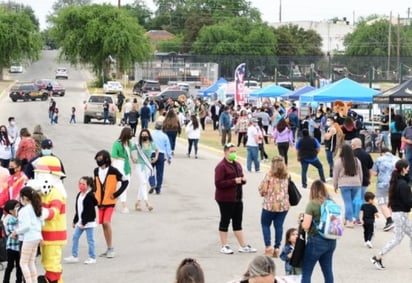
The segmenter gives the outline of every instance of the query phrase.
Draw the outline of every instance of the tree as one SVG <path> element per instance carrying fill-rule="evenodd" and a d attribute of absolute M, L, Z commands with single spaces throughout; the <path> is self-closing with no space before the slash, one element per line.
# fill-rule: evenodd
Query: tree
<path fill-rule="evenodd" d="M 65 7 L 76 5 L 82 6 L 89 5 L 93 2 L 90 0 L 57 0 L 53 5 L 52 7 L 54 12 L 56 12 L 61 9 Z"/>
<path fill-rule="evenodd" d="M 149 8 L 147 6 L 143 0 L 135 0 L 134 4 L 129 4 L 122 6 L 122 9 L 124 9 L 128 11 L 130 15 L 131 16 L 137 19 L 138 23 L 147 30 L 150 30 L 151 18 L 153 14 Z"/>
<path fill-rule="evenodd" d="M 13 11 L 0 7 L 0 78 L 3 79 L 3 68 L 10 65 L 13 62 L 19 62 L 25 59 L 30 60 L 38 60 L 42 46 L 42 42 L 41 37 L 38 31 L 38 27 L 33 22 L 33 20 L 26 11 Z"/>
<path fill-rule="evenodd" d="M 0 3 L 0 7 L 1 5 L 5 10 L 12 11 L 19 13 L 22 13 L 27 15 L 36 27 L 38 31 L 39 29 L 39 21 L 35 15 L 34 11 L 31 6 L 27 6 L 16 2 L 10 1 L 6 2 L 8 3 Z"/>
<path fill-rule="evenodd" d="M 61 9 L 53 20 L 53 26 L 51 32 L 61 48 L 61 57 L 67 60 L 72 64 L 82 63 L 91 65 L 94 71 L 100 79 L 104 68 L 106 69 L 111 60 L 108 58 L 115 58 L 118 68 L 122 72 L 128 70 L 132 64 L 146 60 L 152 53 L 149 41 L 145 36 L 145 31 L 127 12 L 111 5 L 105 4 L 104 5 L 78 6 L 71 6 Z"/>

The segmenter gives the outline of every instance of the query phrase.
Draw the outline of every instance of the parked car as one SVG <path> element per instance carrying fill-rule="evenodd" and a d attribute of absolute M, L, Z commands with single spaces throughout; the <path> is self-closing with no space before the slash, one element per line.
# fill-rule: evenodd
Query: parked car
<path fill-rule="evenodd" d="M 188 95 L 189 94 L 185 91 L 179 90 L 166 90 L 159 93 L 155 96 L 152 96 L 152 100 L 153 99 L 157 102 L 159 102 L 172 98 L 172 100 L 177 101 L 180 96 L 183 95 L 187 97 Z"/>
<path fill-rule="evenodd" d="M 135 84 L 133 88 L 133 94 L 136 95 L 142 96 L 142 94 L 149 92 L 159 92 L 161 91 L 161 87 L 159 81 L 153 80 L 147 80 L 143 79 L 145 80 L 141 80 L 136 83 Z"/>
<path fill-rule="evenodd" d="M 168 89 L 176 89 L 185 91 L 189 92 L 189 88 L 190 88 L 189 84 L 185 82 L 169 81 L 168 84 Z"/>
<path fill-rule="evenodd" d="M 59 67 L 59 69 L 58 67 L 55 73 L 55 79 L 68 79 L 68 73 L 67 68 L 63 67 Z"/>
<path fill-rule="evenodd" d="M 120 82 L 116 81 L 109 81 L 103 85 L 103 89 L 104 93 L 109 94 L 115 94 L 121 92 L 123 92 L 123 87 Z"/>
<path fill-rule="evenodd" d="M 51 83 L 53 88 L 52 91 L 52 95 L 55 96 L 64 96 L 65 94 L 65 88 L 58 82 L 54 80 L 46 79 L 35 79 L 37 80 L 33 80 L 33 83 L 41 89 L 46 89 L 47 85 L 50 83 Z"/>
<path fill-rule="evenodd" d="M 9 94 L 10 99 L 14 102 L 18 100 L 29 101 L 34 101 L 37 99 L 39 99 L 43 101 L 47 100 L 49 96 L 47 91 L 41 89 L 37 86 L 34 84 L 30 82 L 25 82 L 27 83 L 18 83 L 13 86 L 10 91 Z"/>
<path fill-rule="evenodd" d="M 23 71 L 23 66 L 21 64 L 17 63 L 13 63 L 10 67 L 9 69 L 9 73 L 22 73 Z"/>
<path fill-rule="evenodd" d="M 85 124 L 90 123 L 91 119 L 104 120 L 103 111 L 103 105 L 106 100 L 109 104 L 109 123 L 114 124 L 116 120 L 116 108 L 113 96 L 109 95 L 101 94 L 92 94 L 84 103 L 84 118 L 83 120 Z"/>

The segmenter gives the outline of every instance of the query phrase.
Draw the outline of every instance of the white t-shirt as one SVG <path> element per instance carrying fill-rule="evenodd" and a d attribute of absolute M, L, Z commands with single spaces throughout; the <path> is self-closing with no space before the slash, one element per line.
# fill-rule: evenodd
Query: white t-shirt
<path fill-rule="evenodd" d="M 100 167 L 99 166 L 98 172 L 99 178 L 101 183 L 104 184 L 108 171 L 109 168 L 107 167 L 104 169 L 103 169 Z"/>
<path fill-rule="evenodd" d="M 83 203 L 84 199 L 89 191 L 87 191 L 83 194 L 79 194 L 79 196 L 77 202 L 77 214 L 79 217 L 79 219 L 76 225 L 80 225 L 81 223 L 81 215 L 83 211 Z M 89 222 L 83 227 L 88 228 L 92 228 L 96 227 L 96 222 L 94 221 L 90 222 Z"/>
<path fill-rule="evenodd" d="M 256 126 L 252 125 L 253 126 L 249 126 L 247 132 L 247 141 L 246 146 L 253 146 L 258 147 L 258 142 L 257 144 L 256 139 L 260 132 Z"/>

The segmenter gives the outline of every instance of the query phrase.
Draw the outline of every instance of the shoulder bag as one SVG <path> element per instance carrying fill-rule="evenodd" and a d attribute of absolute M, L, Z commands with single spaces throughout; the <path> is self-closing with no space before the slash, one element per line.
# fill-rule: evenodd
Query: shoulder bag
<path fill-rule="evenodd" d="M 302 196 L 293 180 L 289 177 L 288 192 L 289 198 L 289 202 L 291 206 L 295 206 L 298 205 L 299 201 L 301 200 Z"/>
<path fill-rule="evenodd" d="M 290 260 L 290 264 L 294 267 L 301 267 L 303 261 L 306 243 L 306 233 L 301 226 L 302 225 L 299 225 L 298 232 L 298 237 L 297 237 L 294 249 L 292 253 L 292 256 Z"/>

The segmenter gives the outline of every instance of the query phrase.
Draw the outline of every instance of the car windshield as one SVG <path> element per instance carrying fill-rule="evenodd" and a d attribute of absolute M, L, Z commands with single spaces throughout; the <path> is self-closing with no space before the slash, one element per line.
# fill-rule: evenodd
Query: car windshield
<path fill-rule="evenodd" d="M 104 103 L 105 99 L 108 103 L 113 103 L 111 97 L 99 96 L 91 96 L 89 100 L 89 102 L 94 103 Z"/>

